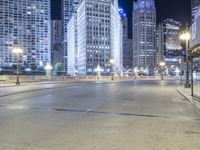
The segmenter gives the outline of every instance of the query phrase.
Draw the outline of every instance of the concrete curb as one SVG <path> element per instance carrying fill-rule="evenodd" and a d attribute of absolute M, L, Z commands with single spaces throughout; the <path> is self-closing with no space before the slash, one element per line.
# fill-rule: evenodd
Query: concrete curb
<path fill-rule="evenodd" d="M 67 88 L 71 87 L 75 87 L 78 85 L 74 85 L 68 86 L 70 85 L 64 85 L 66 86 L 51 87 L 41 88 L 29 90 L 20 91 L 18 92 L 14 92 L 6 94 L 4 94 L 0 95 L 0 98 L 3 97 L 11 96 L 19 94 L 28 93 L 40 91 L 48 90 L 53 89 L 65 88 L 69 87 Z M 118 83 L 115 81 L 111 81 L 107 82 L 100 82 L 98 83 L 98 82 L 94 84 L 104 84 L 114 83 Z M 37 85 L 42 85 L 40 84 L 34 84 Z M 19 85 L 22 86 L 27 86 L 25 85 Z M 15 86 L 17 85 L 13 86 L 11 87 L 17 87 Z"/>
<path fill-rule="evenodd" d="M 51 89 L 65 88 L 63 87 L 53 87 L 49 88 L 37 89 L 35 89 L 30 90 L 15 92 L 6 94 L 0 95 L 0 97 L 4 97 L 11 96 L 19 94 L 28 93 L 40 91 Z M 65 87 L 66 87 L 66 86 L 65 85 Z"/>
<path fill-rule="evenodd" d="M 177 92 L 192 104 L 196 109 L 196 111 L 200 117 L 200 101 L 198 101 L 196 97 L 192 97 L 189 93 L 188 95 L 186 91 L 183 91 L 185 90 L 181 87 L 178 87 Z"/>

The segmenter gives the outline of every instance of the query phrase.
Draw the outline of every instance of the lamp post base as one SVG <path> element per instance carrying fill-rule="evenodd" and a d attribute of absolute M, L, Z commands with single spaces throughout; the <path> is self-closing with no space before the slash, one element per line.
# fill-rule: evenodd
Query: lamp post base
<path fill-rule="evenodd" d="M 190 86 L 191 86 L 189 82 L 185 83 L 184 87 L 186 88 L 190 88 Z"/>
<path fill-rule="evenodd" d="M 112 75 L 111 78 L 112 81 L 114 81 L 114 75 Z"/>
<path fill-rule="evenodd" d="M 18 81 L 17 80 L 16 85 L 20 85 L 20 82 Z"/>

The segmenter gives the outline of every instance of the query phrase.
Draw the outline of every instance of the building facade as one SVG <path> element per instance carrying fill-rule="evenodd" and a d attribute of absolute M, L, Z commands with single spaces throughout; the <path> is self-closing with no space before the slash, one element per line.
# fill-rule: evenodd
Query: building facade
<path fill-rule="evenodd" d="M 64 54 L 63 58 L 64 64 L 64 69 L 67 73 L 68 67 L 68 60 L 67 62 L 68 54 L 68 46 L 67 39 L 68 41 L 67 36 L 68 33 L 67 28 L 69 27 L 67 27 L 70 20 L 75 13 L 76 13 L 80 3 L 83 0 L 62 0 L 62 17 L 64 28 Z"/>
<path fill-rule="evenodd" d="M 62 20 L 52 20 L 51 23 L 51 46 L 52 54 L 51 58 L 52 63 L 51 63 L 54 68 L 55 66 L 55 65 L 59 63 L 63 65 L 63 54 L 64 56 L 63 51 L 63 24 Z"/>
<path fill-rule="evenodd" d="M 180 43 L 179 36 L 181 24 L 180 22 L 176 21 L 173 19 L 167 19 L 158 25 L 157 34 L 157 41 L 158 39 L 157 48 L 157 61 L 158 59 L 157 67 L 161 61 L 164 61 L 166 63 L 166 67 L 167 65 L 169 71 L 174 68 L 180 67 L 180 60 L 182 53 L 182 47 Z"/>
<path fill-rule="evenodd" d="M 74 75 L 78 74 L 77 59 L 78 59 L 77 54 L 78 56 L 77 47 L 77 42 L 78 38 L 77 31 L 77 16 L 78 15 L 74 14 L 68 24 L 68 30 L 67 28 L 68 32 L 67 36 L 68 42 L 67 40 L 68 46 L 68 71 L 67 71 L 69 75 Z"/>
<path fill-rule="evenodd" d="M 200 64 L 200 56 L 199 58 L 200 50 L 200 27 L 199 29 L 200 25 L 200 10 L 196 13 L 198 13 L 196 16 L 195 20 L 191 26 L 189 30 L 190 30 L 191 36 L 190 42 L 189 43 L 190 49 L 194 55 L 195 57 L 193 59 L 194 70 L 195 74 L 195 78 L 198 78 L 199 80 Z"/>
<path fill-rule="evenodd" d="M 127 39 L 126 46 L 126 48 L 123 52 L 123 66 L 125 70 L 125 71 L 133 69 L 133 40 L 131 39 Z"/>
<path fill-rule="evenodd" d="M 128 54 L 129 56 L 128 45 L 128 19 L 127 15 L 124 11 L 123 9 L 119 9 L 119 13 L 121 17 L 122 31 L 122 36 L 121 34 L 122 38 L 122 47 L 123 55 L 122 53 L 123 57 L 122 55 L 123 59 L 123 66 L 125 70 L 125 68 L 129 69 L 126 67 L 130 66 L 128 65 L 129 61 L 129 57 Z"/>
<path fill-rule="evenodd" d="M 200 2 L 200 0 L 191 0 L 191 12 L 192 10 L 191 14 L 191 18 L 192 22 L 194 22 L 196 17 L 195 17 L 197 12 L 199 8 Z"/>
<path fill-rule="evenodd" d="M 156 46 L 157 44 L 156 53 L 156 66 L 159 67 L 160 63 L 163 62 L 164 62 L 164 52 L 165 46 L 164 42 L 165 44 L 164 35 L 164 30 L 163 23 L 159 23 L 161 24 L 158 24 L 157 29 L 157 37 L 156 41 L 157 39 Z"/>
<path fill-rule="evenodd" d="M 154 0 L 138 0 L 137 2 L 133 2 L 133 67 L 137 68 L 139 69 L 141 73 L 152 75 L 154 74 L 155 63 L 156 45 L 156 10 Z"/>
<path fill-rule="evenodd" d="M 69 71 L 72 76 L 75 71 L 84 76 L 87 75 L 97 75 L 97 67 L 100 66 L 101 70 L 100 70 L 102 75 L 109 75 L 113 72 L 120 74 L 122 71 L 122 60 L 121 56 L 122 52 L 121 24 L 120 20 L 120 16 L 118 12 L 118 4 L 117 0 L 106 0 L 102 1 L 96 0 L 83 0 L 78 9 L 77 14 L 77 19 L 73 17 L 68 27 L 69 30 L 68 35 L 71 38 L 68 38 L 68 44 L 70 45 L 69 52 L 71 60 L 69 63 L 76 64 Z M 72 38 L 74 34 L 76 38 L 76 32 L 75 27 L 77 24 L 77 54 L 76 51 L 76 39 Z M 111 58 L 114 62 L 112 65 L 110 62 Z M 73 68 L 77 65 L 77 69 Z M 78 23 L 75 23 L 76 19 Z M 77 58 L 77 63 L 75 62 Z"/>
<path fill-rule="evenodd" d="M 51 62 L 51 9 L 51 4 L 50 0 L 15 0 L 17 1 L 9 0 L 0 1 L 0 60 L 0 66 L 10 66 L 16 62 L 16 57 L 12 52 L 13 46 L 18 45 L 23 48 L 23 54 L 20 60 L 22 64 L 27 67 L 34 65 L 34 66 L 38 66 L 42 67 L 47 64 Z"/>

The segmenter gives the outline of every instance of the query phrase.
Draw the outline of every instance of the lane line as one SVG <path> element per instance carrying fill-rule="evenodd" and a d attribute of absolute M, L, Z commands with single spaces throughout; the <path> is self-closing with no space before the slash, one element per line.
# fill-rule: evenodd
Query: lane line
<path fill-rule="evenodd" d="M 192 120 L 199 121 L 200 123 L 200 119 L 198 118 L 191 119 L 191 118 L 174 117 L 158 115 L 142 114 L 136 113 L 132 113 L 114 112 L 98 111 L 87 109 L 74 109 L 56 108 L 51 108 L 45 107 L 41 108 L 37 107 L 29 107 L 21 105 L 0 105 L 0 108 L 4 109 L 15 110 L 35 110 L 45 112 L 45 111 L 58 112 L 64 112 L 81 113 L 93 114 L 108 115 L 125 116 L 135 117 L 152 118 L 160 118 L 164 119 L 185 120 Z"/>

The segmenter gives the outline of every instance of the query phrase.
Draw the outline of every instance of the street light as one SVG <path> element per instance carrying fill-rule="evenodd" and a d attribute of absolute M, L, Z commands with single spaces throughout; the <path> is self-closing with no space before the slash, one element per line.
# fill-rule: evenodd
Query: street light
<path fill-rule="evenodd" d="M 165 62 L 160 62 L 160 64 L 159 64 L 161 68 L 161 72 L 162 70 L 161 74 L 161 78 L 163 81 L 164 75 L 164 68 L 166 64 Z"/>
<path fill-rule="evenodd" d="M 53 68 L 48 62 L 47 64 L 44 68 L 46 71 L 46 76 L 51 76 L 51 71 Z"/>
<path fill-rule="evenodd" d="M 15 55 L 16 53 L 17 59 L 17 74 L 16 85 L 20 85 L 19 76 L 19 54 L 22 54 L 23 52 L 23 48 L 19 46 L 15 46 L 12 51 Z"/>
<path fill-rule="evenodd" d="M 101 72 L 102 70 L 99 64 L 98 65 L 96 69 L 97 75 L 97 79 L 98 81 L 101 75 Z"/>
<path fill-rule="evenodd" d="M 188 54 L 189 46 L 189 41 L 191 37 L 190 33 L 188 31 L 180 35 L 180 40 L 182 40 L 186 42 L 186 79 L 185 88 L 190 88 L 189 75 L 189 58 Z"/>
<path fill-rule="evenodd" d="M 134 70 L 135 78 L 137 78 L 139 73 L 139 71 L 138 67 L 135 67 Z"/>
<path fill-rule="evenodd" d="M 114 66 L 115 60 L 114 59 L 110 59 L 111 69 L 111 78 L 112 82 L 114 79 Z"/>

